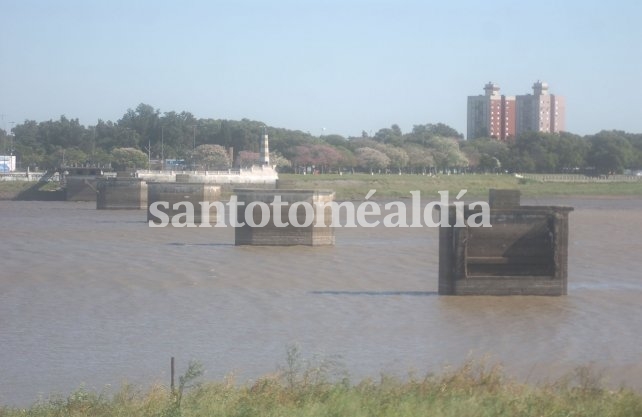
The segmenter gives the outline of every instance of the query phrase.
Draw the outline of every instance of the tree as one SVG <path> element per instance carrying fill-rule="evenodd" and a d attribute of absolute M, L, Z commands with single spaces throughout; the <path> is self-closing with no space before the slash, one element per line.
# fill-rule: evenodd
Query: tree
<path fill-rule="evenodd" d="M 437 136 L 442 137 L 450 137 L 459 139 L 463 139 L 463 134 L 459 133 L 456 129 L 442 123 L 436 123 L 438 124 L 433 124 L 417 125 L 413 126 L 412 135 L 419 138 L 422 137 L 433 137 Z"/>
<path fill-rule="evenodd" d="M 375 170 L 383 169 L 389 166 L 390 162 L 390 158 L 384 153 L 376 149 L 368 147 L 360 148 L 355 152 L 358 166 L 368 170 L 372 173 Z"/>
<path fill-rule="evenodd" d="M 239 151 L 238 158 L 238 163 L 241 168 L 248 168 L 258 163 L 260 156 L 258 152 L 246 151 Z"/>
<path fill-rule="evenodd" d="M 558 152 L 559 144 L 559 135 L 541 132 L 531 131 L 518 135 L 513 146 L 513 159 L 510 169 L 519 172 L 557 172 L 560 165 Z"/>
<path fill-rule="evenodd" d="M 630 143 L 622 136 L 621 132 L 613 131 L 610 132 L 602 131 L 590 138 L 591 146 L 587 156 L 587 162 L 594 167 L 598 174 L 621 173 L 629 164 L 634 154 L 634 150 Z"/>
<path fill-rule="evenodd" d="M 396 168 L 400 174 L 407 165 L 409 161 L 408 155 L 404 149 L 395 146 L 389 145 L 379 144 L 374 148 L 386 154 L 390 160 L 390 167 Z"/>
<path fill-rule="evenodd" d="M 428 140 L 427 145 L 431 152 L 434 160 L 435 167 L 441 171 L 445 171 L 452 168 L 464 167 L 468 165 L 468 161 L 464 154 L 460 150 L 457 140 L 452 138 L 433 137 Z"/>
<path fill-rule="evenodd" d="M 370 138 L 364 138 L 358 137 L 360 138 L 352 138 L 348 143 L 349 147 L 353 150 L 355 150 L 359 148 L 366 147 L 376 148 L 380 143 Z"/>
<path fill-rule="evenodd" d="M 571 171 L 582 168 L 586 166 L 586 160 L 590 147 L 590 142 L 578 136 L 567 132 L 563 132 L 559 134 L 559 140 L 557 148 L 555 151 L 558 156 L 559 171 Z"/>
<path fill-rule="evenodd" d="M 490 138 L 478 138 L 462 142 L 461 150 L 467 158 L 471 167 L 480 172 L 496 172 L 501 168 L 507 166 L 510 160 L 510 148 L 506 143 Z"/>
<path fill-rule="evenodd" d="M 312 146 L 313 150 L 313 154 L 317 162 L 316 165 L 321 167 L 321 172 L 323 173 L 338 168 L 342 159 L 341 153 L 334 147 L 329 145 L 323 144 L 316 144 Z"/>
<path fill-rule="evenodd" d="M 357 164 L 357 160 L 354 154 L 351 150 L 346 147 L 338 147 L 337 150 L 340 155 L 339 166 L 342 168 L 350 168 L 352 172 Z"/>
<path fill-rule="evenodd" d="M 270 143 L 270 149 L 276 151 L 280 152 L 283 156 L 292 161 L 295 161 L 296 147 L 313 143 L 314 138 L 308 133 L 296 130 L 295 131 L 279 128 L 268 128 L 268 131 Z"/>
<path fill-rule="evenodd" d="M 138 148 L 140 144 L 141 136 L 136 130 L 115 124 L 111 121 L 105 122 L 103 120 L 99 120 L 97 124 L 92 128 L 91 137 L 93 151 L 94 153 L 96 148 L 101 148 L 107 150 L 111 150 L 115 148 Z M 145 143 L 143 145 L 147 146 L 149 144 Z"/>
<path fill-rule="evenodd" d="M 203 166 L 208 170 L 213 169 L 229 169 L 231 166 L 231 160 L 229 155 L 225 148 L 219 145 L 204 144 L 197 147 L 192 154 L 195 162 Z"/>
<path fill-rule="evenodd" d="M 111 153 L 111 160 L 113 168 L 117 170 L 142 169 L 146 169 L 148 166 L 148 155 L 138 149 L 130 148 L 116 148 Z"/>
<path fill-rule="evenodd" d="M 323 143 L 296 146 L 293 159 L 296 165 L 300 167 L 307 167 L 312 166 L 320 169 L 321 173 L 325 173 L 332 168 L 337 168 L 340 164 L 342 157 L 341 153 L 334 147 Z"/>
<path fill-rule="evenodd" d="M 47 169 L 61 167 L 61 166 L 72 167 L 84 164 L 87 160 L 87 155 L 81 150 L 77 148 L 64 149 L 59 146 L 56 150 L 45 156 L 42 162 L 42 167 Z"/>
<path fill-rule="evenodd" d="M 332 135 L 321 136 L 320 139 L 324 141 L 324 142 L 328 144 L 336 147 L 345 146 L 347 142 L 346 140 L 343 136 L 334 134 Z"/>
<path fill-rule="evenodd" d="M 270 164 L 275 167 L 278 171 L 285 170 L 289 170 L 292 166 L 292 162 L 286 158 L 279 152 L 270 152 Z"/>
<path fill-rule="evenodd" d="M 13 145 L 14 153 L 24 169 L 28 167 L 32 168 L 44 166 L 46 152 L 44 146 L 40 139 L 39 130 L 39 125 L 36 121 L 28 120 L 23 123 L 16 125 L 13 129 L 14 136 L 13 141 Z"/>
<path fill-rule="evenodd" d="M 627 139 L 631 144 L 634 149 L 634 154 L 631 159 L 630 163 L 630 167 L 634 169 L 642 169 L 642 134 L 627 134 Z"/>
<path fill-rule="evenodd" d="M 150 105 L 142 103 L 137 106 L 135 110 L 128 109 L 126 113 L 117 123 L 119 127 L 129 129 L 138 133 L 139 143 L 144 146 L 150 143 L 159 147 L 161 138 L 160 119 L 160 110 L 154 108 Z M 160 154 L 160 147 L 157 153 Z"/>
<path fill-rule="evenodd" d="M 427 173 L 430 168 L 434 165 L 434 159 L 432 154 L 429 149 L 417 144 L 411 143 L 407 143 L 404 148 L 408 156 L 408 166 L 410 167 L 411 173 L 415 171 L 418 172 Z"/>
<path fill-rule="evenodd" d="M 390 128 L 386 128 L 378 130 L 374 137 L 375 141 L 386 144 L 392 144 L 398 146 L 402 144 L 403 139 L 401 130 L 398 125 L 394 124 Z"/>
<path fill-rule="evenodd" d="M 194 145 L 195 138 L 194 138 L 197 121 L 191 113 L 185 111 L 178 113 L 174 111 L 164 113 L 160 120 L 160 124 L 162 127 L 163 152 L 165 157 L 184 159 L 192 152 Z"/>

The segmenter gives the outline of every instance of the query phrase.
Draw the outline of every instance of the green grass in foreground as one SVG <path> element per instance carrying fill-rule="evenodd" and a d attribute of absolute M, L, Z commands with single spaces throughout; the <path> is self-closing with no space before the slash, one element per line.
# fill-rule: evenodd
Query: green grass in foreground
<path fill-rule="evenodd" d="M 198 364 L 191 364 L 185 376 L 181 377 L 178 389 L 173 393 L 166 387 L 156 386 L 145 392 L 128 385 L 111 395 L 92 393 L 82 389 L 67 397 L 39 403 L 27 409 L 0 408 L 0 417 L 25 416 L 90 416 L 94 417 L 111 416 L 185 416 L 279 416 L 283 417 L 322 416 L 370 417 L 375 416 L 440 416 L 444 417 L 491 416 L 524 416 L 543 417 L 572 416 L 595 417 L 642 416 L 642 395 L 626 390 L 609 391 L 600 387 L 598 379 L 584 367 L 558 383 L 544 386 L 531 386 L 506 380 L 499 368 L 468 362 L 460 368 L 437 376 L 431 375 L 424 378 L 410 378 L 404 381 L 384 376 L 376 380 L 365 380 L 355 385 L 345 379 L 332 383 L 326 381 L 320 368 L 309 368 L 303 371 L 291 368 L 240 387 L 231 379 L 224 382 L 191 385 L 201 374 Z"/>
<path fill-rule="evenodd" d="M 438 199 L 437 191 L 448 190 L 453 198 L 462 189 L 468 189 L 467 197 L 487 197 L 489 188 L 520 189 L 523 197 L 565 196 L 642 196 L 642 181 L 627 183 L 544 183 L 530 181 L 521 181 L 511 175 L 474 174 L 460 175 L 443 175 L 434 177 L 419 175 L 384 175 L 346 174 L 341 176 L 332 174 L 320 175 L 308 175 L 280 174 L 280 187 L 285 188 L 316 189 L 330 189 L 336 191 L 336 200 L 362 200 L 371 188 L 377 191 L 372 199 L 411 198 L 410 191 L 419 190 L 423 198 Z"/>

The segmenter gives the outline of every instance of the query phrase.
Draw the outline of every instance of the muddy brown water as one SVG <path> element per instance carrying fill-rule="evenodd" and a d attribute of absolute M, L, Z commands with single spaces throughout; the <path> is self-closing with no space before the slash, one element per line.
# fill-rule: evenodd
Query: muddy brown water
<path fill-rule="evenodd" d="M 143 211 L 96 211 L 94 203 L 0 201 L 0 405 L 26 405 L 53 394 L 65 395 L 81 386 L 91 390 L 113 392 L 124 382 L 138 384 L 169 383 L 169 358 L 175 355 L 179 374 L 191 358 L 204 364 L 207 379 L 216 380 L 232 373 L 240 383 L 271 373 L 284 364 L 287 346 L 298 345 L 303 357 L 332 358 L 353 381 L 386 373 L 400 376 L 438 372 L 448 365 L 457 366 L 470 357 L 502 363 L 508 376 L 534 383 L 554 380 L 580 366 L 590 365 L 612 386 L 626 385 L 642 391 L 642 198 L 564 198 L 523 201 L 528 204 L 553 204 L 575 206 L 570 216 L 569 295 L 564 297 L 437 297 L 438 245 L 436 228 L 337 228 L 335 247 L 233 247 L 233 229 L 148 228 Z"/>

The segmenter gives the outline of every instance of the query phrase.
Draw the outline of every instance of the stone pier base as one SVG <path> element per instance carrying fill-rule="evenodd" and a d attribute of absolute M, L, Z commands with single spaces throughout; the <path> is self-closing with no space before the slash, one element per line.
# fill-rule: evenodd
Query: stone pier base
<path fill-rule="evenodd" d="M 136 178 L 124 178 L 118 177 L 99 180 L 97 184 L 97 209 L 118 209 L 143 210 L 147 208 L 147 199 L 148 197 L 147 184 L 144 180 Z"/>
<path fill-rule="evenodd" d="M 94 177 L 66 177 L 65 197 L 66 201 L 95 201 L 97 197 L 97 185 L 98 179 Z"/>
<path fill-rule="evenodd" d="M 148 194 L 147 201 L 147 220 L 156 223 L 160 223 L 164 220 L 154 215 L 151 208 L 154 203 L 166 203 L 166 207 L 160 204 L 155 205 L 156 209 L 163 213 L 171 221 L 176 215 L 183 215 L 177 218 L 178 223 L 190 222 L 187 211 L 188 207 L 194 208 L 193 217 L 193 223 L 197 225 L 203 223 L 205 220 L 202 203 L 207 203 L 208 223 L 216 223 L 217 219 L 217 208 L 209 203 L 220 201 L 221 189 L 219 185 L 199 183 L 186 183 L 164 182 L 162 183 L 147 183 Z"/>
<path fill-rule="evenodd" d="M 335 241 L 334 228 L 330 226 L 332 221 L 330 208 L 325 209 L 319 208 L 317 204 L 333 202 L 335 195 L 333 191 L 311 190 L 297 190 L 235 189 L 234 192 L 238 200 L 237 221 L 244 226 L 235 228 L 235 245 L 244 245 L 287 246 L 297 245 L 318 246 L 334 245 Z M 264 226 L 259 227 L 263 218 L 262 208 L 255 204 L 251 211 L 245 211 L 250 203 L 264 203 L 268 208 L 269 220 Z M 281 201 L 287 203 L 278 209 L 271 205 L 276 196 L 280 196 Z M 291 206 L 296 203 L 303 203 L 312 208 L 308 214 L 304 205 Z M 296 219 L 296 226 L 290 223 L 290 210 Z M 317 224 L 317 220 L 323 216 L 323 226 Z M 278 227 L 277 224 L 289 224 L 284 227 Z M 245 217 L 251 212 L 252 218 Z"/>
<path fill-rule="evenodd" d="M 456 208 L 451 205 L 443 215 L 448 215 L 450 227 L 441 227 L 439 234 L 439 294 L 450 295 L 539 295 L 558 296 L 567 294 L 568 220 L 569 213 L 574 208 L 553 206 L 520 206 L 518 190 L 490 190 L 490 227 L 472 227 L 466 222 L 466 227 L 454 227 L 456 220 Z M 464 219 L 481 211 L 465 208 Z"/>

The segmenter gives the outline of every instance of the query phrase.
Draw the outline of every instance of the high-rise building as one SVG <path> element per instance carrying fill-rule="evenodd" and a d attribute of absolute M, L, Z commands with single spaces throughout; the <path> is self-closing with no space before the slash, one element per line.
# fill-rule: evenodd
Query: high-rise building
<path fill-rule="evenodd" d="M 517 109 L 516 130 L 517 134 L 530 131 L 553 133 L 559 132 L 565 130 L 565 105 L 564 98 L 556 95 L 549 94 L 548 89 L 548 83 L 538 81 L 533 84 L 533 94 L 523 95 L 518 95 L 516 98 Z"/>
<path fill-rule="evenodd" d="M 565 127 L 565 103 L 563 97 L 549 94 L 547 83 L 537 81 L 533 86 L 533 94 L 513 96 L 499 95 L 499 86 L 490 82 L 484 86 L 485 95 L 468 96 L 467 117 L 467 138 L 472 139 L 483 137 L 489 137 L 504 141 L 509 141 L 519 134 L 530 131 L 535 131 L 552 133 L 563 131 Z"/>
<path fill-rule="evenodd" d="M 515 136 L 515 97 L 507 96 L 499 94 L 499 86 L 489 81 L 484 87 L 485 95 L 469 96 L 468 101 L 467 138 L 472 139 L 480 137 L 489 137 L 505 141 Z"/>

